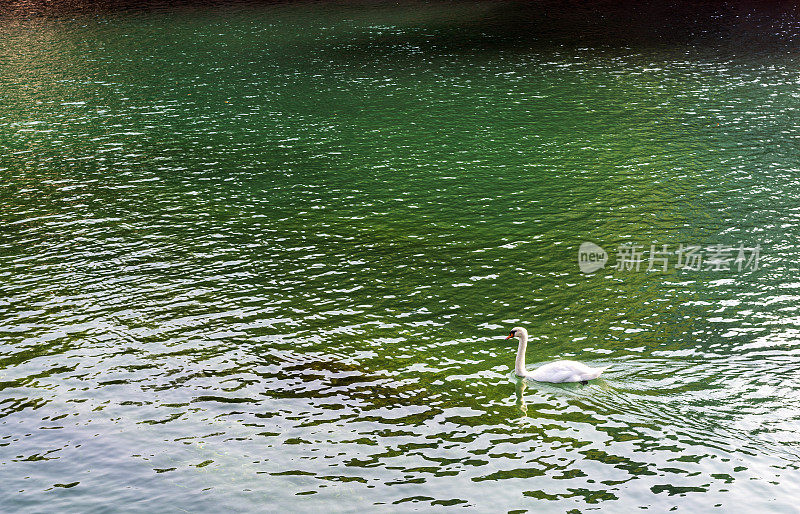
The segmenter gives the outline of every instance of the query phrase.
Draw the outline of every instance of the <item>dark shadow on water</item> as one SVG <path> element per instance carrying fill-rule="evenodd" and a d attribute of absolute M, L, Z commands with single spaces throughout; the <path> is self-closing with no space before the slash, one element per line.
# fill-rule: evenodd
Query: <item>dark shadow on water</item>
<path fill-rule="evenodd" d="M 753 41 L 769 42 L 790 45 L 798 39 L 800 20 L 798 4 L 788 1 L 758 1 L 749 0 L 715 1 L 688 0 L 644 1 L 579 0 L 408 2 L 330 1 L 218 0 L 191 1 L 143 0 L 0 0 L 0 16 L 12 17 L 106 15 L 128 12 L 208 12 L 223 17 L 232 9 L 301 9 L 315 16 L 330 16 L 332 20 L 351 19 L 407 29 L 360 36 L 356 33 L 347 50 L 355 54 L 373 52 L 376 46 L 402 43 L 456 50 L 498 47 L 527 47 L 543 45 L 606 45 L 615 46 L 715 42 L 746 45 Z"/>

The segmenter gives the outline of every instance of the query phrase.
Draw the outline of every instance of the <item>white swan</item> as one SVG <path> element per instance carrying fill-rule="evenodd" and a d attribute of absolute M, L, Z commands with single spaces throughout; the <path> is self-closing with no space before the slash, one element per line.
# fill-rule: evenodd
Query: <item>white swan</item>
<path fill-rule="evenodd" d="M 597 378 L 607 367 L 593 368 L 578 362 L 567 360 L 562 360 L 546 364 L 530 372 L 525 369 L 525 354 L 528 338 L 528 334 L 526 328 L 514 327 L 505 339 L 519 338 L 519 345 L 515 365 L 515 374 L 522 378 L 542 382 L 558 383 L 573 382 L 581 382 L 585 384 L 590 380 Z"/>

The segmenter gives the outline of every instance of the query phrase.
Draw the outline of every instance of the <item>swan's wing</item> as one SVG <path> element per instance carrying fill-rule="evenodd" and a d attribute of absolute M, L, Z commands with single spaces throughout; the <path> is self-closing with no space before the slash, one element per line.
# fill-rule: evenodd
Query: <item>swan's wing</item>
<path fill-rule="evenodd" d="M 574 361 L 563 360 L 565 361 L 558 361 L 541 366 L 529 374 L 530 378 L 537 381 L 556 383 L 571 382 L 575 382 L 597 378 L 606 368 L 592 368 L 584 364 Z"/>
<path fill-rule="evenodd" d="M 577 371 L 570 361 L 557 361 L 541 366 L 530 373 L 531 378 L 538 381 L 556 383 L 575 381 L 575 376 Z"/>

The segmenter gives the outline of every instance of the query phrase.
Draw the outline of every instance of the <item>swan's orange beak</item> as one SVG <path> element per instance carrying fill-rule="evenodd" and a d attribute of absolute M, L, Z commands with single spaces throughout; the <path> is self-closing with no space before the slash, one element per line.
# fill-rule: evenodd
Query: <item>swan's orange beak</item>
<path fill-rule="evenodd" d="M 508 335 L 505 339 L 507 340 L 512 338 L 515 336 L 511 335 Z"/>

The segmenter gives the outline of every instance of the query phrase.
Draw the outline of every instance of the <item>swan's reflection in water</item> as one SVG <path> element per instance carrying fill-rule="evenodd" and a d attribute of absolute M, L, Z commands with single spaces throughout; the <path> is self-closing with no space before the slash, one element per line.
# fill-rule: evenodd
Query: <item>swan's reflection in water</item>
<path fill-rule="evenodd" d="M 527 416 L 527 405 L 524 398 L 524 393 L 527 385 L 524 379 L 516 378 L 515 382 L 516 404 L 523 416 Z"/>

